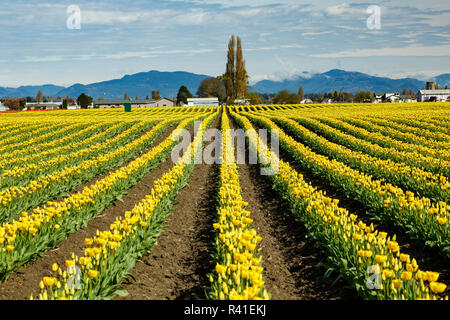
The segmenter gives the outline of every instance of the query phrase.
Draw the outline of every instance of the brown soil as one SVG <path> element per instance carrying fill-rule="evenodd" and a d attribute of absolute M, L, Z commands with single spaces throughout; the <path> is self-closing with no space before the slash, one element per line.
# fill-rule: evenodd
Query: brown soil
<path fill-rule="evenodd" d="M 181 300 L 204 299 L 205 295 L 203 288 L 209 285 L 207 274 L 213 270 L 209 251 L 214 238 L 214 234 L 212 226 L 216 213 L 218 165 L 199 164 L 195 166 L 187 187 L 181 190 L 177 197 L 163 232 L 152 249 L 151 253 L 142 257 L 130 272 L 135 277 L 135 281 L 130 279 L 122 281 L 122 288 L 128 291 L 128 295 L 124 297 L 116 296 L 116 300 Z M 220 114 L 211 128 L 219 128 Z"/>
<path fill-rule="evenodd" d="M 173 166 L 172 162 L 170 158 L 163 162 L 133 187 L 128 190 L 126 195 L 122 197 L 123 202 L 117 200 L 94 219 L 84 228 L 70 235 L 54 249 L 46 252 L 40 258 L 21 267 L 15 272 L 13 272 L 5 283 L 0 284 L 0 300 L 9 300 L 28 299 L 30 295 L 36 296 L 39 292 L 38 284 L 42 277 L 52 275 L 51 268 L 52 264 L 56 262 L 62 267 L 66 259 L 70 259 L 72 252 L 79 256 L 83 254 L 85 249 L 84 240 L 87 237 L 94 237 L 97 230 L 109 229 L 110 224 L 115 221 L 116 217 L 123 216 L 125 211 L 130 210 L 148 194 L 153 186 L 153 181 L 159 178 Z M 153 144 L 156 145 L 168 137 L 174 127 L 172 127 L 159 136 Z M 80 191 L 84 186 L 93 184 L 99 177 L 78 188 Z"/>

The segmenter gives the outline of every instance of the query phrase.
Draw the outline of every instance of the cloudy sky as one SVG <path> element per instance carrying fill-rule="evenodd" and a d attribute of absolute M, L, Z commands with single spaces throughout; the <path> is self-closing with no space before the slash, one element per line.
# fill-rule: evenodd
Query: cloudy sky
<path fill-rule="evenodd" d="M 247 68 L 252 82 L 264 79 L 284 79 L 303 72 L 316 73 L 336 68 L 395 78 L 409 76 L 422 79 L 444 73 L 450 73 L 450 0 L 341 1 L 325 0 L 306 1 L 296 0 L 226 0 L 168 0 L 164 1 L 80 0 L 59 1 L 28 0 L 0 0 L 0 86 L 40 85 L 49 83 L 67 86 L 76 83 L 84 84 L 121 77 L 126 74 L 152 70 L 169 71 L 186 71 L 217 76 L 225 71 L 227 43 L 232 33 L 242 38 Z M 76 24 L 75 16 L 67 10 L 73 4 L 80 8 L 81 22 L 80 29 L 72 29 Z M 373 5 L 380 7 L 380 24 L 377 28 L 374 12 L 366 10 Z"/>

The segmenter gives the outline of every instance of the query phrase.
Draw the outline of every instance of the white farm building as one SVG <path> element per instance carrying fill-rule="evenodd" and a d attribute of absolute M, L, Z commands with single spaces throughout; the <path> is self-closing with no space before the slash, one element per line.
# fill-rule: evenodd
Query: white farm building
<path fill-rule="evenodd" d="M 219 106 L 219 100 L 216 96 L 215 98 L 188 98 L 187 101 L 187 106 L 193 107 L 200 106 Z"/>
<path fill-rule="evenodd" d="M 419 90 L 418 99 L 419 102 L 434 101 L 441 102 L 446 101 L 450 101 L 450 89 L 437 89 L 435 90 Z"/>

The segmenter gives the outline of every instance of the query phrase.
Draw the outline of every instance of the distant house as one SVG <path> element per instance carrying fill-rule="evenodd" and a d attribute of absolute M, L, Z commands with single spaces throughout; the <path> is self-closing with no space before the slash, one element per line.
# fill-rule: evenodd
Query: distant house
<path fill-rule="evenodd" d="M 325 99 L 320 103 L 325 104 L 330 104 L 334 101 L 332 99 L 328 98 L 326 99 Z"/>
<path fill-rule="evenodd" d="M 234 99 L 234 104 L 239 105 L 250 105 L 250 101 L 247 99 L 236 99 L 235 101 Z"/>
<path fill-rule="evenodd" d="M 0 112 L 3 111 L 7 111 L 10 109 L 5 106 L 0 102 Z"/>
<path fill-rule="evenodd" d="M 418 97 L 417 101 L 422 102 L 427 102 L 427 101 L 431 102 L 435 101 L 439 102 L 450 101 L 450 89 L 439 89 L 435 90 L 419 90 Z"/>
<path fill-rule="evenodd" d="M 311 104 L 314 102 L 312 100 L 307 98 L 308 99 L 305 99 L 301 101 L 300 100 L 300 104 Z"/>
<path fill-rule="evenodd" d="M 166 98 L 162 98 L 157 100 L 142 99 L 134 100 L 127 100 L 123 99 L 109 100 L 104 99 L 102 100 L 96 100 L 94 103 L 94 107 L 103 108 L 119 108 L 124 107 L 125 103 L 130 103 L 132 107 L 136 107 L 140 108 L 145 107 L 168 107 L 176 105 L 173 100 Z"/>
<path fill-rule="evenodd" d="M 416 102 L 417 102 L 417 99 L 413 99 L 410 95 L 400 95 L 399 98 L 399 102 L 409 103 Z"/>
<path fill-rule="evenodd" d="M 400 94 L 395 92 L 391 93 L 384 93 L 383 98 L 382 96 L 382 101 L 385 102 L 389 102 L 393 103 L 394 102 L 398 102 L 400 99 Z"/>
<path fill-rule="evenodd" d="M 157 101 L 156 99 L 152 106 L 153 107 L 170 107 L 175 106 L 175 101 L 171 99 L 167 98 L 162 98 L 158 100 Z"/>
<path fill-rule="evenodd" d="M 187 106 L 193 107 L 200 106 L 219 106 L 219 100 L 217 97 L 211 98 L 188 98 L 187 101 Z"/>
<path fill-rule="evenodd" d="M 373 94 L 373 98 L 372 102 L 375 103 L 379 103 L 383 102 L 383 99 L 384 93 L 378 92 L 374 92 Z"/>
<path fill-rule="evenodd" d="M 51 110 L 60 109 L 62 105 L 62 102 L 48 102 L 40 103 L 33 102 L 29 103 L 26 103 L 26 108 L 29 110 Z"/>

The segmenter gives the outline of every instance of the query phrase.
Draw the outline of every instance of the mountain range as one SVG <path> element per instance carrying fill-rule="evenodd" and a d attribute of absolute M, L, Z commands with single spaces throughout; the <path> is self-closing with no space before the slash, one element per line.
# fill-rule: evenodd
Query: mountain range
<path fill-rule="evenodd" d="M 152 70 L 152 71 L 126 75 L 123 78 L 83 85 L 78 83 L 69 87 L 65 87 L 49 84 L 41 86 L 23 86 L 16 88 L 0 87 L 0 97 L 36 97 L 38 90 L 42 91 L 44 96 L 69 96 L 75 98 L 84 93 L 96 98 L 101 97 L 112 99 L 122 99 L 127 92 L 131 98 L 151 96 L 153 90 L 160 90 L 160 96 L 169 97 L 175 97 L 180 86 L 185 85 L 194 96 L 201 81 L 211 76 L 186 72 L 163 72 Z M 386 77 L 379 77 L 357 72 L 352 72 L 336 69 L 324 73 L 310 74 L 301 74 L 296 77 L 282 81 L 264 80 L 257 82 L 251 87 L 251 91 L 262 93 L 275 93 L 286 89 L 296 93 L 301 85 L 306 93 L 330 92 L 336 90 L 354 93 L 361 91 L 384 92 L 401 92 L 404 88 L 411 89 L 415 92 L 425 88 L 425 81 L 418 80 L 413 78 L 393 79 Z M 430 79 L 437 82 L 441 88 L 450 85 L 450 74 L 443 74 Z"/>
<path fill-rule="evenodd" d="M 345 92 L 355 93 L 361 91 L 384 92 L 401 92 L 404 88 L 411 89 L 415 92 L 425 88 L 425 81 L 423 81 L 411 78 L 395 79 L 373 76 L 358 72 L 352 72 L 336 69 L 334 69 L 327 72 L 310 75 L 300 75 L 292 79 L 288 79 L 281 81 L 262 80 L 252 86 L 252 91 L 260 93 L 276 93 L 282 90 L 286 89 L 293 92 L 297 92 L 300 86 L 303 86 L 304 92 L 309 93 L 331 92 L 334 90 L 342 90 Z M 450 74 L 443 74 L 430 80 L 437 82 L 440 88 L 450 84 Z"/>

